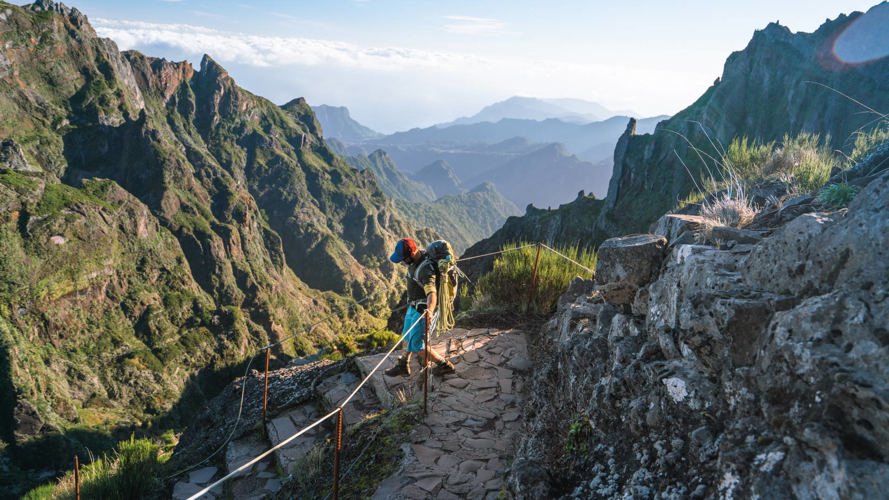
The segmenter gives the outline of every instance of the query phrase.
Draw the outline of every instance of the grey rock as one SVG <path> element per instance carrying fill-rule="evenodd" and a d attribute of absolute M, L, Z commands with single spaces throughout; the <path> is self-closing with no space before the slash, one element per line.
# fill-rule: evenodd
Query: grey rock
<path fill-rule="evenodd" d="M 710 238 L 719 241 L 730 241 L 742 244 L 750 244 L 759 242 L 763 237 L 763 232 L 727 226 L 716 226 L 711 229 Z"/>
<path fill-rule="evenodd" d="M 596 274 L 596 281 L 606 301 L 615 305 L 631 305 L 637 289 L 649 283 L 658 272 L 664 256 L 667 240 L 660 236 L 648 234 L 646 235 L 636 235 L 609 239 L 602 243 L 598 250 Z"/>
<path fill-rule="evenodd" d="M 706 219 L 704 217 L 696 215 L 672 214 L 664 214 L 655 224 L 653 233 L 666 238 L 670 247 L 680 244 L 686 244 L 693 243 L 696 235 L 701 229 L 705 223 Z"/>
<path fill-rule="evenodd" d="M 23 173 L 38 173 L 43 171 L 41 169 L 33 166 L 28 162 L 20 145 L 11 139 L 5 139 L 0 142 L 0 171 L 7 169 Z"/>

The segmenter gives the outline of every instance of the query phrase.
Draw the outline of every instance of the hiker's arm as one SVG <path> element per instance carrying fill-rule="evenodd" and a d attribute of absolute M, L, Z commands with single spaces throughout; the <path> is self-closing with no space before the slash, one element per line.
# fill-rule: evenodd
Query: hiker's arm
<path fill-rule="evenodd" d="M 434 314 L 437 303 L 437 299 L 436 292 L 433 291 L 428 293 L 426 299 L 427 307 L 425 312 L 427 316 L 427 319 L 431 321 Z"/>

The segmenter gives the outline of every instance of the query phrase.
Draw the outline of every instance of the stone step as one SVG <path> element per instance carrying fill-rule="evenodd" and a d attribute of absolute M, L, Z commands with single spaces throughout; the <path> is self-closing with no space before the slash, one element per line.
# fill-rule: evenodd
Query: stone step
<path fill-rule="evenodd" d="M 314 403 L 307 403 L 296 407 L 272 419 L 266 424 L 267 434 L 272 446 L 275 446 L 315 421 L 321 416 L 317 410 Z M 275 451 L 275 458 L 285 475 L 291 474 L 293 465 L 299 462 L 316 444 L 324 439 L 328 433 L 328 428 L 323 424 L 303 434 L 290 442 L 285 446 Z"/>
<path fill-rule="evenodd" d="M 208 485 L 220 475 L 216 467 L 206 467 L 189 472 L 190 473 L 174 485 L 172 496 L 173 500 L 185 500 L 201 490 Z M 216 487 L 206 494 L 200 497 L 201 500 L 210 500 L 215 499 L 221 496 L 223 491 L 222 485 Z"/>
<path fill-rule="evenodd" d="M 351 372 L 343 372 L 325 379 L 319 384 L 317 389 L 324 406 L 330 411 L 340 406 L 358 385 L 362 378 Z M 369 416 L 379 412 L 383 407 L 373 388 L 366 385 L 344 406 L 344 426 L 348 429 L 359 423 Z"/>
<path fill-rule="evenodd" d="M 275 473 L 274 461 L 273 456 L 268 456 L 229 481 L 228 486 L 228 492 L 232 498 L 262 498 L 277 492 L 281 487 L 281 482 Z M 228 472 L 233 471 L 250 461 L 270 448 L 269 444 L 257 432 L 239 439 L 230 442 L 226 450 L 225 461 Z"/>

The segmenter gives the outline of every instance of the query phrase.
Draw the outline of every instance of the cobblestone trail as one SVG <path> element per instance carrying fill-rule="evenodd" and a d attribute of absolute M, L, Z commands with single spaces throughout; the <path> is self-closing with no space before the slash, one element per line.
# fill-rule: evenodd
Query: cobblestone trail
<path fill-rule="evenodd" d="M 430 375 L 429 414 L 412 431 L 410 442 L 402 444 L 404 458 L 397 472 L 383 480 L 375 494 L 375 499 L 458 498 L 498 498 L 501 493 L 506 465 L 512 457 L 520 426 L 524 372 L 530 369 L 525 332 L 517 330 L 455 329 L 431 342 L 431 346 L 455 363 L 457 372 L 443 377 Z M 291 467 L 316 444 L 329 437 L 329 428 L 318 427 L 278 450 L 274 455 L 258 463 L 245 474 L 230 481 L 224 490 L 219 486 L 202 498 L 263 498 L 279 490 L 284 479 L 277 477 L 276 470 L 287 474 Z M 382 373 L 396 360 L 393 354 L 345 409 L 345 426 L 349 428 L 380 409 L 413 399 L 422 399 L 423 375 L 415 355 L 412 377 L 387 377 Z M 308 425 L 321 415 L 314 401 L 289 408 L 269 420 L 265 434 L 255 433 L 233 440 L 226 449 L 226 469 L 232 470 Z M 362 377 L 347 371 L 331 376 L 318 385 L 319 403 L 326 408 L 336 408 L 355 386 L 382 359 L 383 353 L 355 359 Z M 174 486 L 173 499 L 185 499 L 225 473 L 211 466 L 191 473 Z"/>
<path fill-rule="evenodd" d="M 523 381 L 522 373 L 530 369 L 525 333 L 517 330 L 500 331 L 489 329 L 462 330 L 456 329 L 430 344 L 440 352 L 446 352 L 456 366 L 456 373 L 443 378 L 430 376 L 429 415 L 413 431 L 410 442 L 402 446 L 406 456 L 399 471 L 383 481 L 374 495 L 374 499 L 467 498 L 498 498 L 501 492 L 506 465 L 511 457 L 520 427 Z M 392 378 L 381 375 L 374 381 L 376 390 L 411 397 L 422 388 L 422 375 L 417 368 L 409 381 L 405 377 Z M 374 365 L 380 357 L 369 357 L 362 360 L 363 371 Z"/>

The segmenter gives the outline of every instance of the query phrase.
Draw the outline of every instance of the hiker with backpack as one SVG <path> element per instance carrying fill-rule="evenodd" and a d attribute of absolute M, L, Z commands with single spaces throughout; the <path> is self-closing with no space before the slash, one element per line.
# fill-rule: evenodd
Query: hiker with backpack
<path fill-rule="evenodd" d="M 445 330 L 453 326 L 453 316 L 448 317 L 447 311 L 452 311 L 453 296 L 456 289 L 456 280 L 452 266 L 455 259 L 450 244 L 442 240 L 434 242 L 425 249 L 420 249 L 412 238 L 405 238 L 398 241 L 390 258 L 393 263 L 403 263 L 407 265 L 407 295 L 408 307 L 405 317 L 402 334 L 406 333 L 410 327 L 414 326 L 405 338 L 405 352 L 398 359 L 393 367 L 384 372 L 389 376 L 411 375 L 410 361 L 412 353 L 418 353 L 422 366 L 428 366 L 428 361 L 425 357 L 424 331 L 426 323 L 430 323 L 430 329 L 436 326 L 432 323 L 436 309 L 447 314 L 439 314 L 439 322 L 444 318 Z M 434 375 L 442 375 L 455 372 L 454 365 L 433 349 L 429 348 L 429 356 L 436 364 L 432 370 Z"/>

